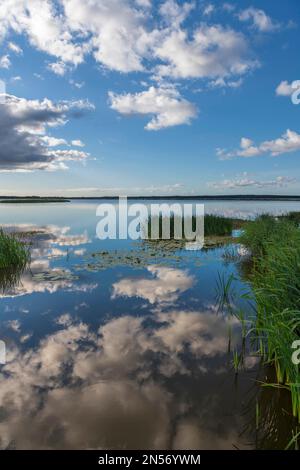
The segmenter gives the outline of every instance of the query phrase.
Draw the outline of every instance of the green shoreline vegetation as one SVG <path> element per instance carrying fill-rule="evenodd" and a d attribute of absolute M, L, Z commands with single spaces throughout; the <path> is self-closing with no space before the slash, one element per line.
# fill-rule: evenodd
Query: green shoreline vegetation
<path fill-rule="evenodd" d="M 23 272 L 29 264 L 30 260 L 30 251 L 27 243 L 20 238 L 20 234 L 14 233 L 15 234 L 7 233 L 0 229 L 0 289 L 3 291 L 18 283 Z"/>
<path fill-rule="evenodd" d="M 300 213 L 291 213 L 286 216 L 276 217 L 264 215 L 245 225 L 244 231 L 238 241 L 251 252 L 250 272 L 247 277 L 250 283 L 255 303 L 255 319 L 251 323 L 250 334 L 254 339 L 258 349 L 257 353 L 263 358 L 265 363 L 274 366 L 275 370 L 277 383 L 267 385 L 286 389 L 291 393 L 292 411 L 300 423 L 300 373 L 299 366 L 292 361 L 293 343 L 300 340 L 300 232 L 299 227 Z"/>
<path fill-rule="evenodd" d="M 29 250 L 26 246 L 25 242 L 22 242 L 16 234 L 8 233 L 4 232 L 3 229 L 0 229 L 0 269 L 4 269 L 16 267 L 24 267 L 28 262 L 30 258 L 30 254 Z"/>
<path fill-rule="evenodd" d="M 233 230 L 241 228 L 244 225 L 245 221 L 238 219 L 230 218 L 214 215 L 204 215 L 204 237 L 228 237 L 231 239 Z M 170 227 L 170 239 L 175 239 L 175 232 L 174 228 L 176 217 L 173 213 L 169 216 L 160 215 L 159 217 L 155 216 L 149 216 L 147 223 L 147 230 L 149 239 L 151 239 L 151 234 L 152 224 L 157 222 L 158 219 L 159 240 L 163 240 L 163 224 Z M 188 219 L 194 232 L 196 229 L 196 216 L 193 216 Z M 180 218 L 182 226 L 182 234 L 184 239 L 184 226 L 187 221 L 184 217 Z"/>
<path fill-rule="evenodd" d="M 44 197 L 46 198 L 40 197 L 34 197 L 30 198 L 20 198 L 4 199 L 0 199 L 0 203 L 5 204 L 18 204 L 29 203 L 27 204 L 36 203 L 61 203 L 70 202 L 70 200 L 68 199 L 62 198 L 58 198 L 52 197 L 54 198 L 50 198 Z"/>

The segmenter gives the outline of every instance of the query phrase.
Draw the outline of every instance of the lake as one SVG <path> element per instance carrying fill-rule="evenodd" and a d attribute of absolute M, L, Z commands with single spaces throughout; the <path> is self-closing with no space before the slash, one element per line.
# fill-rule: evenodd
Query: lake
<path fill-rule="evenodd" d="M 141 240 L 99 240 L 96 236 L 96 209 L 99 201 L 74 201 L 70 203 L 36 204 L 0 204 L 0 225 L 9 230 L 37 231 L 32 240 L 30 269 L 23 273 L 19 282 L 2 289 L 0 304 L 0 337 L 6 344 L 6 365 L 0 365 L 0 447 L 22 449 L 250 449 L 285 448 L 297 423 L 292 419 L 288 392 L 260 386 L 260 381 L 271 382 L 273 371 L 262 365 L 243 337 L 242 325 L 235 316 L 219 308 L 217 297 L 217 283 L 234 275 L 232 289 L 234 302 L 249 315 L 253 314 L 253 305 L 244 295 L 251 292 L 238 263 L 226 255 L 227 246 L 208 250 L 188 251 L 170 243 L 152 243 Z M 207 213 L 246 218 L 267 212 L 277 214 L 300 210 L 300 202 L 207 201 L 204 206 Z M 243 355 L 238 374 L 234 365 L 234 354 L 242 351 Z"/>

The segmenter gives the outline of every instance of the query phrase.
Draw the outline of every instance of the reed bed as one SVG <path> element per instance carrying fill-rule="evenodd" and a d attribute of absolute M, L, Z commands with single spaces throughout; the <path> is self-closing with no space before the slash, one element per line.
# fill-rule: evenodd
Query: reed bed
<path fill-rule="evenodd" d="M 28 247 L 13 234 L 6 233 L 0 228 L 0 269 L 5 269 L 9 270 L 15 268 L 22 268 L 26 266 L 30 259 L 30 255 Z"/>
<path fill-rule="evenodd" d="M 215 236 L 231 236 L 234 227 L 237 220 L 214 215 L 204 215 L 204 237 Z M 170 228 L 170 239 L 175 239 L 175 232 L 174 227 L 175 225 L 176 215 L 173 214 L 169 216 L 149 217 L 147 225 L 148 237 L 151 238 L 151 230 L 153 222 L 158 223 L 159 231 L 159 239 L 163 239 L 163 224 L 169 224 Z M 193 231 L 197 230 L 196 229 L 196 216 L 192 216 L 188 220 L 191 225 Z M 182 233 L 184 238 L 184 225 L 187 221 L 187 219 L 182 218 Z"/>
<path fill-rule="evenodd" d="M 241 243 L 249 249 L 252 254 L 252 268 L 249 276 L 256 304 L 256 317 L 254 331 L 260 353 L 267 363 L 274 365 L 276 373 L 277 383 L 271 386 L 287 388 L 291 394 L 293 415 L 300 421 L 300 378 L 299 365 L 294 364 L 292 360 L 292 345 L 295 341 L 300 339 L 300 232 L 298 225 L 292 217 L 275 218 L 267 214 L 244 226 L 244 232 L 240 239 Z"/>

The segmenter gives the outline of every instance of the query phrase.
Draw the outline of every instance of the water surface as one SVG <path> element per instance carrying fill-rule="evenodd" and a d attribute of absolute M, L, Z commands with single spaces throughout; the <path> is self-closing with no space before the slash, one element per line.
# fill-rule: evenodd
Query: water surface
<path fill-rule="evenodd" d="M 241 324 L 235 317 L 219 309 L 216 300 L 217 279 L 235 275 L 233 286 L 235 304 L 247 311 L 250 307 L 241 295 L 250 290 L 237 264 L 224 256 L 225 248 L 189 252 L 171 243 L 163 246 L 140 241 L 118 240 L 101 241 L 96 238 L 96 201 L 73 201 L 68 204 L 0 204 L 0 224 L 8 230 L 39 231 L 33 238 L 31 267 L 21 276 L 21 281 L 2 290 L 0 305 L 0 338 L 6 342 L 7 364 L 0 366 L 0 447 L 24 449 L 36 448 L 169 449 L 283 448 L 288 443 L 293 425 L 288 394 L 260 387 L 258 380 L 272 379 L 272 371 L 261 366 L 259 359 L 246 348 L 239 374 L 234 373 L 233 351 L 241 351 L 243 347 Z M 248 218 L 263 212 L 281 213 L 300 209 L 300 202 L 228 202 L 212 201 L 205 203 L 206 212 Z"/>

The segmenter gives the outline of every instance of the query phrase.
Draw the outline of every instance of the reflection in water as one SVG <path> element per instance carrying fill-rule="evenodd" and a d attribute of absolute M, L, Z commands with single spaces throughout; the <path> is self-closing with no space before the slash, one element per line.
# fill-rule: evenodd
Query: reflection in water
<path fill-rule="evenodd" d="M 178 269 L 152 265 L 147 267 L 147 270 L 151 273 L 154 278 L 153 279 L 141 278 L 124 278 L 113 285 L 113 297 L 119 296 L 136 297 L 141 297 L 153 304 L 158 302 L 161 303 L 174 303 L 178 298 L 180 294 L 193 286 L 194 278 L 185 271 Z"/>
<path fill-rule="evenodd" d="M 79 278 L 68 269 L 64 269 L 57 267 L 51 267 L 51 259 L 69 256 L 71 252 L 76 256 L 81 256 L 85 253 L 85 249 L 74 249 L 72 248 L 89 243 L 89 238 L 86 230 L 83 234 L 75 235 L 69 234 L 70 228 L 66 226 L 62 227 L 53 225 L 49 226 L 38 227 L 27 224 L 21 224 L 16 226 L 5 225 L 5 229 L 9 231 L 21 232 L 28 236 L 31 246 L 31 259 L 30 266 L 18 272 L 10 273 L 7 269 L 4 273 L 0 273 L 0 285 L 3 286 L 1 297 L 10 297 L 21 296 L 27 294 L 48 292 L 53 293 L 61 289 L 68 290 L 73 290 L 86 291 L 97 287 L 97 284 L 88 284 L 78 286 L 74 285 L 74 281 Z M 61 246 L 67 248 L 62 250 Z"/>

